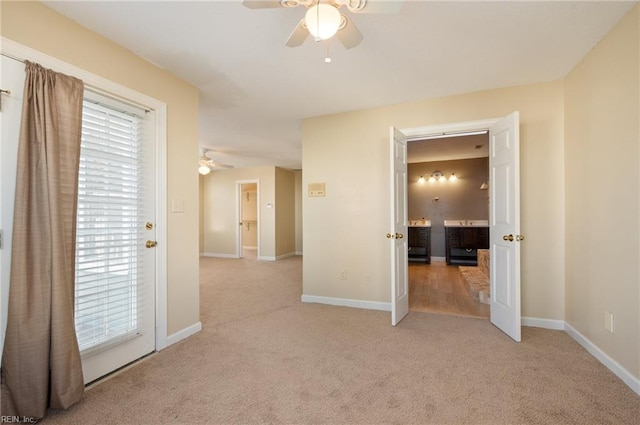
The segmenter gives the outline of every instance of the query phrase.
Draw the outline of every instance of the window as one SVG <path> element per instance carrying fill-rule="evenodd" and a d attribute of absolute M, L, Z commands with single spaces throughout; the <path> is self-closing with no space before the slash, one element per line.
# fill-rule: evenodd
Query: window
<path fill-rule="evenodd" d="M 138 332 L 140 305 L 145 299 L 138 283 L 142 280 L 144 256 L 139 252 L 144 249 L 143 204 L 144 173 L 142 169 L 143 152 L 141 136 L 145 111 L 90 92 L 86 92 L 83 109 L 76 234 L 76 255 L 75 326 L 81 353 L 86 354 L 136 336 Z"/>

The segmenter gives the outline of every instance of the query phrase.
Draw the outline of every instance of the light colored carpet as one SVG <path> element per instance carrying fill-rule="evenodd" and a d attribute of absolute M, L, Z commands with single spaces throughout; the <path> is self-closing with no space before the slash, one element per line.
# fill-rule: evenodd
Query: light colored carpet
<path fill-rule="evenodd" d="M 510 424 L 637 424 L 640 417 L 640 398 L 564 332 L 524 327 L 522 343 L 515 343 L 485 320 L 412 312 L 396 328 L 390 326 L 390 313 L 301 303 L 301 257 L 272 262 L 203 258 L 201 262 L 201 302 L 202 332 L 172 346 L 87 391 L 82 402 L 67 411 L 53 411 L 43 423 L 52 424 Z"/>

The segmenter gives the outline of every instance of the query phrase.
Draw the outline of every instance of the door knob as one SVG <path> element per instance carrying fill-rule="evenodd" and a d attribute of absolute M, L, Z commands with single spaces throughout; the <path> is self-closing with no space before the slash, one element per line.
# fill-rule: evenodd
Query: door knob
<path fill-rule="evenodd" d="M 157 246 L 157 241 L 147 240 L 145 245 L 147 249 L 148 248 L 153 248 Z"/>
<path fill-rule="evenodd" d="M 389 239 L 394 239 L 395 237 L 396 236 L 390 233 L 387 233 L 386 236 Z"/>
<path fill-rule="evenodd" d="M 396 239 L 401 239 L 405 236 L 401 233 L 396 233 L 395 236 Z"/>
<path fill-rule="evenodd" d="M 503 240 L 508 241 L 513 241 L 514 239 L 513 235 L 511 234 L 507 235 L 505 235 L 503 236 Z"/>
<path fill-rule="evenodd" d="M 516 241 L 522 241 L 524 240 L 524 236 L 522 235 L 516 235 Z"/>

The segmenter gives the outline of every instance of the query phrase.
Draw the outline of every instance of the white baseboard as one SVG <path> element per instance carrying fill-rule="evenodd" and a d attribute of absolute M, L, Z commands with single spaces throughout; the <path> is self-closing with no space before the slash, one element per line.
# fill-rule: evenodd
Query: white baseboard
<path fill-rule="evenodd" d="M 289 252 L 291 253 L 284 254 L 276 257 L 276 260 L 280 260 L 288 258 L 293 257 L 296 255 L 295 252 Z"/>
<path fill-rule="evenodd" d="M 295 255 L 300 256 L 304 255 L 303 254 L 303 252 L 301 251 L 297 251 L 296 250 Z"/>
<path fill-rule="evenodd" d="M 307 303 L 316 303 L 357 308 L 384 311 L 391 311 L 391 307 L 390 303 L 368 301 L 349 299 L 329 297 L 308 295 L 302 295 L 301 301 Z"/>
<path fill-rule="evenodd" d="M 640 379 L 633 375 L 583 335 L 569 324 L 565 322 L 565 331 L 577 342 L 617 376 L 636 393 L 640 396 Z"/>
<path fill-rule="evenodd" d="M 259 255 L 258 260 L 265 261 L 276 261 L 276 257 L 272 256 L 260 256 Z"/>
<path fill-rule="evenodd" d="M 238 259 L 239 257 L 237 255 L 233 254 L 210 253 L 201 253 L 201 256 L 206 257 L 223 258 L 227 258 Z"/>
<path fill-rule="evenodd" d="M 257 250 L 257 246 L 243 246 L 243 249 L 252 250 Z"/>
<path fill-rule="evenodd" d="M 446 262 L 446 257 L 443 257 L 431 256 L 431 262 Z"/>
<path fill-rule="evenodd" d="M 174 344 L 198 332 L 203 328 L 201 322 L 198 322 L 167 337 L 167 346 Z"/>
<path fill-rule="evenodd" d="M 529 317 L 522 317 L 521 322 L 522 326 L 543 328 L 547 329 L 556 330 L 565 330 L 565 322 L 561 320 L 546 319 Z"/>

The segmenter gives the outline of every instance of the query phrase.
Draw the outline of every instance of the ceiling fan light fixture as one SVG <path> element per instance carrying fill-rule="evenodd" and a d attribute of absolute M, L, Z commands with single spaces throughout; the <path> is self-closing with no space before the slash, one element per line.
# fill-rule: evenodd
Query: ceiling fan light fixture
<path fill-rule="evenodd" d="M 305 16 L 305 22 L 309 31 L 314 37 L 316 41 L 329 39 L 337 33 L 342 21 L 341 15 L 337 8 L 329 4 L 319 3 L 314 6 L 309 8 Z"/>
<path fill-rule="evenodd" d="M 211 171 L 209 167 L 205 165 L 200 165 L 198 169 L 198 172 L 202 175 L 207 175 Z"/>

